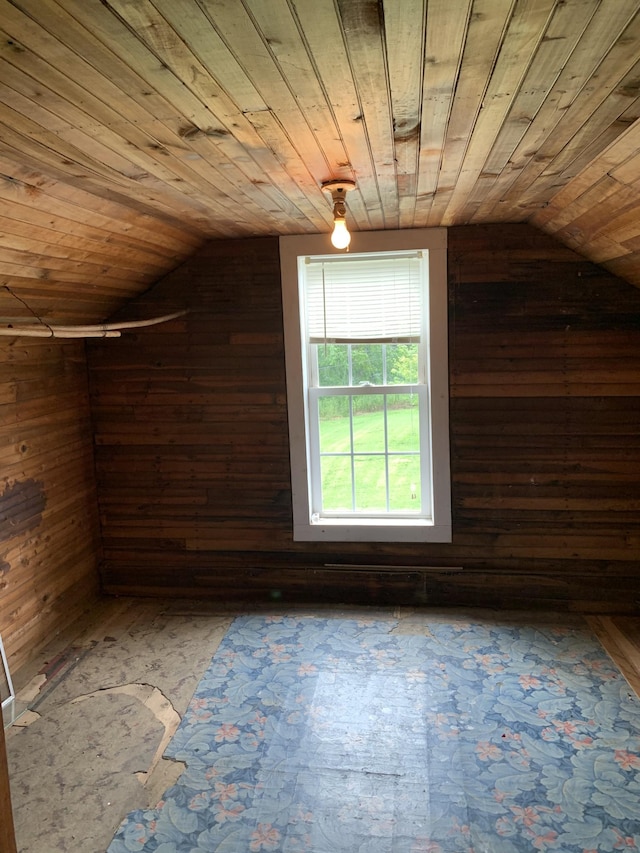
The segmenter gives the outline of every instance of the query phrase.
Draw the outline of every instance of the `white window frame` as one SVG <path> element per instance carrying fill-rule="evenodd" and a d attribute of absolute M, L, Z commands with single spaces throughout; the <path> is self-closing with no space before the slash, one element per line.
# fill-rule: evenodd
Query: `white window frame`
<path fill-rule="evenodd" d="M 15 722 L 15 693 L 11 677 L 7 658 L 1 635 L 0 636 L 0 683 L 3 689 L 0 692 L 0 722 L 6 729 Z"/>
<path fill-rule="evenodd" d="M 307 373 L 305 336 L 301 324 L 301 296 L 298 272 L 299 257 L 335 254 L 327 235 L 280 237 L 280 251 L 293 509 L 293 539 L 299 541 L 451 542 L 451 496 L 449 450 L 449 397 L 447 307 L 447 233 L 445 228 L 353 233 L 350 249 L 352 254 L 422 250 L 428 257 L 429 280 L 428 293 L 429 350 L 427 386 L 429 391 L 431 490 L 431 518 L 390 515 L 381 517 L 349 515 L 314 519 L 311 510 L 311 447 L 306 380 Z"/>

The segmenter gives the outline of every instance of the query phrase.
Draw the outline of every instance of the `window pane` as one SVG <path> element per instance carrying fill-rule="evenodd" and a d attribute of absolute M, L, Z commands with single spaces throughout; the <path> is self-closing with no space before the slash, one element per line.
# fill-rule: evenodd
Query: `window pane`
<path fill-rule="evenodd" d="M 352 384 L 356 386 L 368 384 L 373 385 L 383 385 L 383 349 L 384 345 L 378 344 L 359 344 L 355 345 L 351 345 L 352 371 Z"/>
<path fill-rule="evenodd" d="M 318 374 L 318 383 L 320 387 L 337 386 L 345 386 L 349 384 L 349 355 L 348 351 L 349 345 L 345 344 L 319 344 L 314 347 L 317 354 Z"/>
<path fill-rule="evenodd" d="M 350 453 L 351 447 L 349 412 L 349 397 L 343 396 L 329 396 L 318 399 L 319 414 L 320 453 Z"/>
<path fill-rule="evenodd" d="M 376 456 L 364 455 L 355 457 L 355 477 L 356 511 L 365 511 L 386 512 L 386 469 L 384 456 Z"/>
<path fill-rule="evenodd" d="M 359 397 L 354 395 L 353 402 L 354 417 L 353 422 L 354 446 L 354 452 L 384 452 L 385 446 L 385 434 L 384 399 L 382 395 L 364 395 Z"/>
<path fill-rule="evenodd" d="M 417 384 L 419 379 L 418 372 L 418 343 L 414 344 L 390 344 L 386 345 L 386 351 L 387 373 L 386 384 Z"/>
<path fill-rule="evenodd" d="M 388 447 L 390 451 L 405 451 L 418 452 L 420 448 L 419 412 L 417 395 L 403 394 L 405 395 L 389 395 L 387 400 L 388 410 Z"/>
<path fill-rule="evenodd" d="M 351 457 L 326 457 L 321 457 L 321 472 L 322 506 L 323 511 L 352 511 Z"/>
<path fill-rule="evenodd" d="M 420 463 L 418 456 L 389 456 L 390 497 L 390 510 L 397 511 L 419 512 L 421 508 Z"/>

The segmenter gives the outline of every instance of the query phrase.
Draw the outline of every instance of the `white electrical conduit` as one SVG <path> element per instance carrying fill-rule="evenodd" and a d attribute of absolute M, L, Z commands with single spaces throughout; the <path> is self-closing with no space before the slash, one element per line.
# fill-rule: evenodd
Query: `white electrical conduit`
<path fill-rule="evenodd" d="M 78 338 L 101 337 L 106 338 L 121 337 L 121 330 L 145 327 L 169 321 L 186 314 L 187 310 L 183 310 L 147 320 L 119 322 L 91 325 L 73 325 L 73 326 L 50 324 L 43 321 L 42 324 L 24 323 L 17 321 L 11 324 L 0 324 L 0 336 Z"/>

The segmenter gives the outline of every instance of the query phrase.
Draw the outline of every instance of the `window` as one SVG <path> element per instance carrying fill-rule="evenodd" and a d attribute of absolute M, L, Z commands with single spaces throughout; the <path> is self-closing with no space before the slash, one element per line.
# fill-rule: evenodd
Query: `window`
<path fill-rule="evenodd" d="M 324 235 L 309 237 L 285 237 L 280 239 L 295 540 L 359 541 L 451 541 L 449 466 L 446 267 L 446 229 L 354 234 L 351 253 L 328 253 L 328 238 Z"/>

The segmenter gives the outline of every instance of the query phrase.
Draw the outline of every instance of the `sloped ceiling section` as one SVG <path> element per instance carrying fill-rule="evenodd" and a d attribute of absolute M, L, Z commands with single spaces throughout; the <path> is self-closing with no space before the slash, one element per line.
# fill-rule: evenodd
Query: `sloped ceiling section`
<path fill-rule="evenodd" d="M 330 178 L 355 179 L 358 188 L 347 197 L 352 230 L 529 221 L 640 286 L 640 15 L 637 0 L 0 0 L 0 318 L 4 321 L 36 315 L 49 319 L 88 322 L 105 318 L 212 238 L 323 232 L 331 227 L 331 204 L 319 185 Z"/>

